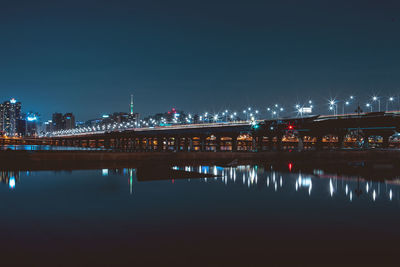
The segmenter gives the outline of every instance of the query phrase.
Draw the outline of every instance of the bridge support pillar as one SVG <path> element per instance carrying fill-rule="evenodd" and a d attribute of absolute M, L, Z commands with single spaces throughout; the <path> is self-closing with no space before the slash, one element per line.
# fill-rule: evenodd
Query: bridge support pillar
<path fill-rule="evenodd" d="M 316 148 L 317 150 L 321 150 L 323 147 L 323 141 L 322 143 L 323 136 L 316 136 Z"/>
<path fill-rule="evenodd" d="M 343 148 L 344 146 L 344 142 L 345 136 L 343 135 L 338 135 L 338 148 Z"/>
<path fill-rule="evenodd" d="M 163 138 L 161 137 L 157 137 L 157 151 L 163 151 Z"/>
<path fill-rule="evenodd" d="M 104 147 L 107 149 L 111 148 L 110 147 L 110 139 L 109 138 L 105 138 L 104 141 Z M 81 142 L 80 145 L 81 147 Z"/>
<path fill-rule="evenodd" d="M 181 141 L 179 137 L 175 137 L 174 140 L 175 152 L 179 152 L 180 150 L 180 143 Z"/>
<path fill-rule="evenodd" d="M 188 151 L 189 142 L 188 137 L 186 137 L 184 138 L 183 151 L 186 151 L 184 152 Z"/>
<path fill-rule="evenodd" d="M 222 137 L 218 136 L 216 138 L 216 151 L 219 151 L 217 152 L 221 151 L 221 138 Z"/>
<path fill-rule="evenodd" d="M 136 150 L 136 138 L 132 138 L 130 139 L 131 141 L 131 152 L 137 151 Z"/>
<path fill-rule="evenodd" d="M 382 137 L 383 141 L 382 146 L 384 148 L 389 148 L 390 142 L 389 144 L 389 140 L 390 136 L 389 135 L 385 135 L 383 136 Z"/>
<path fill-rule="evenodd" d="M 237 151 L 237 146 L 238 142 L 237 140 L 237 136 L 233 136 L 235 137 L 232 137 L 232 142 L 231 140 L 232 144 L 232 151 L 235 152 Z"/>
<path fill-rule="evenodd" d="M 363 138 L 363 146 L 361 146 L 365 149 L 369 148 L 369 137 L 370 137 L 369 135 L 365 135 Z"/>
<path fill-rule="evenodd" d="M 137 148 L 139 152 L 143 152 L 144 148 L 144 141 L 142 137 L 139 137 L 137 141 L 138 142 L 137 147 Z"/>
<path fill-rule="evenodd" d="M 148 150 L 150 151 L 154 151 L 155 146 L 154 139 L 155 138 L 148 138 L 148 145 L 149 143 Z"/>
<path fill-rule="evenodd" d="M 302 151 L 304 148 L 304 136 L 299 135 L 298 138 L 298 148 L 297 146 L 298 151 Z"/>
<path fill-rule="evenodd" d="M 268 150 L 272 150 L 273 148 L 273 136 L 268 136 Z"/>
<path fill-rule="evenodd" d="M 189 151 L 193 151 L 193 138 L 189 138 Z"/>
<path fill-rule="evenodd" d="M 119 138 L 116 137 L 114 140 L 114 149 L 118 150 L 120 147 L 120 142 Z"/>
<path fill-rule="evenodd" d="M 283 149 L 282 144 L 283 146 L 282 138 L 283 140 L 283 135 L 278 135 L 277 138 L 277 150 L 279 150 L 279 151 Z"/>
<path fill-rule="evenodd" d="M 257 152 L 263 151 L 263 136 L 258 136 L 257 139 Z"/>
<path fill-rule="evenodd" d="M 201 152 L 205 151 L 205 137 L 200 137 L 200 141 L 199 139 L 200 144 L 200 148 L 199 148 Z"/>

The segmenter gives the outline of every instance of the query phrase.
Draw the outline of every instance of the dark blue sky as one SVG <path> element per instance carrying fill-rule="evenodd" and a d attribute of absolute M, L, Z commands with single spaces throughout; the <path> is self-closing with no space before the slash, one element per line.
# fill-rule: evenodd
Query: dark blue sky
<path fill-rule="evenodd" d="M 130 94 L 134 93 L 136 111 L 145 114 L 165 111 L 172 107 L 195 112 L 217 112 L 227 108 L 238 110 L 250 105 L 262 108 L 276 102 L 293 105 L 296 101 L 310 97 L 323 102 L 331 96 L 344 97 L 351 93 L 365 98 L 374 93 L 386 95 L 400 92 L 400 5 L 398 1 L 211 1 L 0 1 L 0 97 L 4 100 L 14 96 L 22 101 L 24 110 L 38 110 L 46 120 L 54 112 L 74 112 L 79 120 L 84 120 L 114 111 L 128 111 Z"/>

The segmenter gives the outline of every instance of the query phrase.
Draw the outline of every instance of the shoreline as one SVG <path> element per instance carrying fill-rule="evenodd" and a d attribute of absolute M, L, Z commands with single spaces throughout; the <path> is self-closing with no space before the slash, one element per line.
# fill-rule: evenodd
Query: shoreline
<path fill-rule="evenodd" d="M 307 164 L 326 165 L 356 164 L 360 162 L 368 163 L 381 164 L 387 163 L 392 164 L 395 168 L 400 162 L 400 150 L 390 150 L 373 149 L 369 150 L 332 150 L 310 151 L 274 151 L 252 152 L 118 152 L 96 151 L 0 151 L 0 170 L 27 170 L 84 169 L 138 167 L 145 165 L 162 166 L 185 165 L 204 165 L 208 164 L 230 166 L 236 165 L 264 163 L 278 164 L 290 162 Z"/>

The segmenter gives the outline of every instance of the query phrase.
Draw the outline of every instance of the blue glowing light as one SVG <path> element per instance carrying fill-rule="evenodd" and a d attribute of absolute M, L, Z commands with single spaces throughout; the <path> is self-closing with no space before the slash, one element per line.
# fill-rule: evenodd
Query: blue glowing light
<path fill-rule="evenodd" d="M 14 189 L 15 187 L 16 182 L 14 177 L 11 177 L 9 180 L 9 187 L 10 189 Z"/>
<path fill-rule="evenodd" d="M 14 104 L 18 101 L 14 98 L 12 98 L 10 101 L 11 104 Z"/>
<path fill-rule="evenodd" d="M 37 121 L 38 118 L 34 115 L 31 115 L 27 117 L 27 120 L 32 122 L 33 121 Z"/>
<path fill-rule="evenodd" d="M 105 114 L 106 115 L 102 115 L 102 118 L 109 118 L 109 115 Z"/>

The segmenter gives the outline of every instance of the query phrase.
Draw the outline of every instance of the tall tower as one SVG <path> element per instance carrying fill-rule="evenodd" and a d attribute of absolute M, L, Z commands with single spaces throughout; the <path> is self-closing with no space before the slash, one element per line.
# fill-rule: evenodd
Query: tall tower
<path fill-rule="evenodd" d="M 130 109 L 130 114 L 133 115 L 134 113 L 134 107 L 133 98 L 133 94 L 131 94 L 131 98 Z"/>
<path fill-rule="evenodd" d="M 19 102 L 15 99 L 14 98 L 8 101 L 7 101 L 2 104 L 0 104 L 0 131 L 2 131 L 6 132 L 9 136 L 13 136 L 18 133 L 18 124 L 21 119 L 21 102 Z"/>

